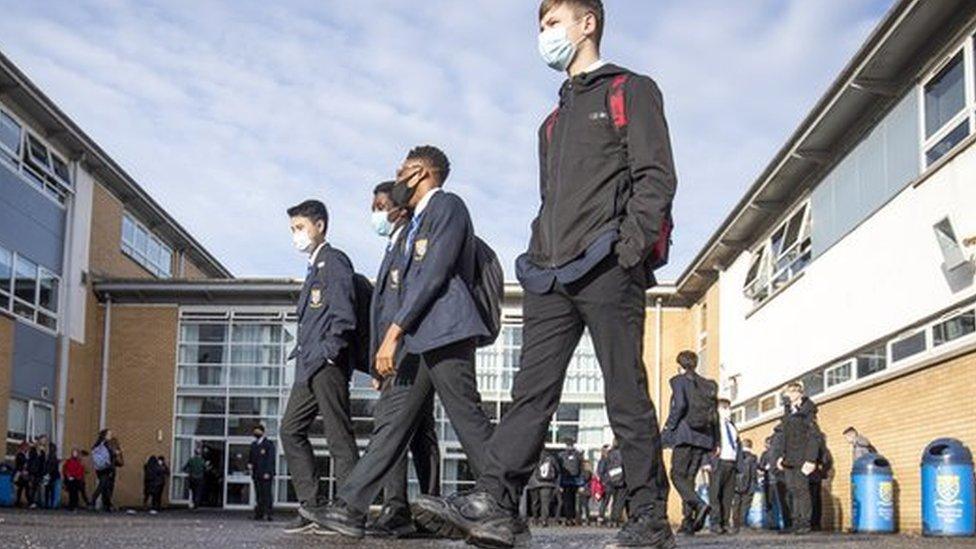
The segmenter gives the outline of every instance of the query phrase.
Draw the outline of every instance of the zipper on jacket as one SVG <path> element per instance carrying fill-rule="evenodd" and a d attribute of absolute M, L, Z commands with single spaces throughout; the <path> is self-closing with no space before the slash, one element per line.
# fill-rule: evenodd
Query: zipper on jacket
<path fill-rule="evenodd" d="M 571 80 L 566 90 L 567 98 L 565 108 L 560 104 L 560 119 L 564 122 L 559 135 L 559 151 L 556 165 L 554 183 L 558 183 L 559 176 L 561 172 L 565 147 L 565 139 L 568 132 L 568 128 L 572 121 L 571 111 L 572 107 L 574 90 Z M 550 268 L 554 269 L 558 268 L 555 261 L 556 257 L 555 226 L 555 213 L 556 211 L 555 200 L 557 193 L 553 193 L 553 202 L 549 214 L 549 243 L 550 253 L 549 258 Z"/>

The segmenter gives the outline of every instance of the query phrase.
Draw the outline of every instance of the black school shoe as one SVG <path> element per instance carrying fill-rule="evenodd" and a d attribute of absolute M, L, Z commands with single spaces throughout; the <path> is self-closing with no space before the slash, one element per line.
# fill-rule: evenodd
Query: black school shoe
<path fill-rule="evenodd" d="M 303 516 L 311 520 L 321 528 L 338 533 L 345 536 L 355 538 L 363 538 L 365 534 L 365 514 L 351 508 L 342 501 L 338 500 L 334 503 L 329 505 L 306 510 Z"/>
<path fill-rule="evenodd" d="M 420 496 L 415 503 L 413 510 L 416 520 L 426 529 L 446 537 L 461 537 L 467 540 L 469 544 L 488 549 L 507 549 L 526 543 L 531 536 L 526 522 L 503 509 L 491 495 L 483 491 L 472 491 L 450 495 L 446 498 Z"/>
<path fill-rule="evenodd" d="M 654 517 L 649 513 L 644 513 L 631 518 L 616 535 L 605 545 L 606 549 L 625 547 L 644 547 L 660 549 L 673 549 L 677 544 L 670 526 L 667 521 Z"/>
<path fill-rule="evenodd" d="M 394 506 L 384 506 L 380 513 L 375 520 L 369 521 L 366 526 L 366 535 L 373 537 L 392 538 L 399 538 L 412 536 L 418 532 L 410 511 L 407 507 Z"/>
<path fill-rule="evenodd" d="M 298 534 L 310 532 L 316 528 L 315 523 L 307 519 L 300 514 L 296 514 L 295 518 L 284 526 L 283 531 L 288 534 Z"/>

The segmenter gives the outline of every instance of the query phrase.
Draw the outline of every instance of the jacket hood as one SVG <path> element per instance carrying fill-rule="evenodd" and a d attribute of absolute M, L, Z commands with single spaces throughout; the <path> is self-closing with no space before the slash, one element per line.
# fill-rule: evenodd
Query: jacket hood
<path fill-rule="evenodd" d="M 562 97 L 571 90 L 576 90 L 580 92 L 589 90 L 600 85 L 618 75 L 629 73 L 628 70 L 612 63 L 607 63 L 595 71 L 589 72 L 584 72 L 564 81 L 560 89 L 560 96 Z"/>

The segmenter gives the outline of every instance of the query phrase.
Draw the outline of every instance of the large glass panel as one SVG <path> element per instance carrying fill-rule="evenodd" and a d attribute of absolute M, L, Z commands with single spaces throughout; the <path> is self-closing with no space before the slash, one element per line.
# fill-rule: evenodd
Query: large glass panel
<path fill-rule="evenodd" d="M 919 353 L 923 352 L 926 348 L 925 331 L 920 331 L 912 335 L 894 342 L 891 345 L 892 361 L 897 362 Z"/>
<path fill-rule="evenodd" d="M 122 243 L 129 246 L 134 246 L 135 240 L 135 226 L 130 217 L 126 215 L 123 217 L 122 226 Z"/>
<path fill-rule="evenodd" d="M 262 424 L 265 428 L 266 435 L 272 437 L 278 435 L 278 421 L 276 418 L 264 417 L 241 417 L 233 416 L 228 418 L 228 436 L 251 436 L 255 426 Z"/>
<path fill-rule="evenodd" d="M 958 144 L 966 138 L 970 133 L 968 120 L 964 120 L 959 125 L 926 152 L 926 161 L 927 165 L 931 165 L 953 149 Z"/>
<path fill-rule="evenodd" d="M 184 435 L 209 436 L 224 436 L 225 421 L 223 417 L 178 417 L 177 422 L 177 434 Z"/>
<path fill-rule="evenodd" d="M 933 326 L 933 343 L 935 347 L 976 332 L 976 312 L 970 310 Z"/>
<path fill-rule="evenodd" d="M 225 341 L 227 328 L 226 324 L 205 324 L 183 323 L 181 329 L 181 337 L 184 342 L 219 343 Z"/>
<path fill-rule="evenodd" d="M 32 417 L 32 437 L 36 438 L 42 435 L 46 435 L 50 438 L 53 433 L 53 410 L 50 405 L 34 402 L 33 401 L 32 406 L 33 419 Z"/>
<path fill-rule="evenodd" d="M 0 145 L 6 148 L 15 155 L 19 154 L 21 138 L 21 125 L 5 112 L 0 112 Z"/>
<path fill-rule="evenodd" d="M 50 164 L 48 149 L 37 139 L 33 136 L 29 134 L 28 138 L 29 160 L 36 165 L 48 168 Z"/>
<path fill-rule="evenodd" d="M 277 387 L 280 385 L 281 373 L 282 370 L 280 366 L 233 366 L 229 368 L 230 376 L 229 385 L 236 387 Z"/>
<path fill-rule="evenodd" d="M 931 137 L 965 107 L 965 91 L 963 53 L 959 52 L 924 88 L 925 120 L 926 137 Z"/>
<path fill-rule="evenodd" d="M 0 248 L 0 292 L 10 293 L 12 287 L 13 259 L 13 253 L 3 248 Z M 7 306 L 6 302 L 0 301 L 0 308 Z"/>
<path fill-rule="evenodd" d="M 239 343 L 249 343 L 258 344 L 279 343 L 281 339 L 282 326 L 279 324 L 234 324 L 232 331 L 232 341 Z"/>
<path fill-rule="evenodd" d="M 40 281 L 39 304 L 41 307 L 55 313 L 58 311 L 58 304 L 59 278 L 52 273 L 44 269 L 40 269 Z"/>
<path fill-rule="evenodd" d="M 179 368 L 179 385 L 186 386 L 217 386 L 225 383 L 223 378 L 224 368 L 221 366 L 185 366 L 181 365 Z"/>
<path fill-rule="evenodd" d="M 851 361 L 837 366 L 829 368 L 826 372 L 826 387 L 832 387 L 843 383 L 852 379 L 853 374 Z"/>
<path fill-rule="evenodd" d="M 221 396 L 180 396 L 177 400 L 177 412 L 181 414 L 224 415 L 226 407 L 225 397 Z"/>
<path fill-rule="evenodd" d="M 56 177 L 65 185 L 71 187 L 69 171 L 65 162 L 55 155 L 52 155 L 52 168 Z"/>
<path fill-rule="evenodd" d="M 278 414 L 278 397 L 230 397 L 229 402 L 229 413 L 236 415 L 263 416 L 272 416 Z"/>
<path fill-rule="evenodd" d="M 281 363 L 281 357 L 282 349 L 280 344 L 268 345 L 233 344 L 230 348 L 231 356 L 229 361 L 233 364 L 248 364 L 277 365 Z"/>
<path fill-rule="evenodd" d="M 885 346 L 879 346 L 858 353 L 856 357 L 857 365 L 857 374 L 858 378 L 868 376 L 885 369 L 887 364 L 887 358 Z"/>
<path fill-rule="evenodd" d="M 10 399 L 8 404 L 7 433 L 7 438 L 19 440 L 25 440 L 27 436 L 28 406 L 28 402 L 23 400 L 15 399 Z"/>
<path fill-rule="evenodd" d="M 16 261 L 14 287 L 14 293 L 16 297 L 32 305 L 35 305 L 37 286 L 37 265 L 22 256 L 17 256 Z"/>
<path fill-rule="evenodd" d="M 219 364 L 223 362 L 224 352 L 224 345 L 182 344 L 180 347 L 180 362 L 186 364 Z"/>

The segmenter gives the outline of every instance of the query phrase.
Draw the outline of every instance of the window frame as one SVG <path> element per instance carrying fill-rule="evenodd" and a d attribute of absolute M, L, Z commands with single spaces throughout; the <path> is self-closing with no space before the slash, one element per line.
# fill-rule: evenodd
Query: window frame
<path fill-rule="evenodd" d="M 918 84 L 919 148 L 919 163 L 923 174 L 958 149 L 959 145 L 976 134 L 976 71 L 974 71 L 974 44 L 976 37 L 972 32 L 968 32 L 962 42 L 954 47 L 930 70 L 921 79 Z M 963 108 L 929 136 L 927 135 L 926 118 L 926 89 L 959 54 L 962 58 L 964 101 Z M 967 124 L 968 130 L 967 136 L 930 162 L 927 156 L 931 150 L 963 123 Z"/>
<path fill-rule="evenodd" d="M 11 168 L 21 176 L 22 180 L 63 209 L 68 197 L 74 193 L 74 183 L 71 177 L 71 163 L 47 140 L 31 129 L 31 125 L 0 102 L 0 112 L 20 127 L 20 134 L 18 143 L 19 151 L 13 152 L 6 145 L 0 144 L 0 161 L 7 163 Z M 32 139 L 47 152 L 47 166 L 42 165 L 32 157 L 30 142 Z M 65 167 L 67 180 L 60 175 L 54 165 L 55 158 Z"/>
<path fill-rule="evenodd" d="M 852 383 L 858 379 L 857 372 L 857 366 L 856 359 L 850 358 L 828 367 L 823 370 L 823 377 L 824 387 L 823 392 L 827 392 Z M 831 374 L 839 371 L 846 367 L 848 371 L 847 378 L 840 381 L 831 381 Z"/>
<path fill-rule="evenodd" d="M 800 275 L 812 261 L 812 239 L 811 198 L 807 196 L 795 204 L 775 225 L 773 229 L 762 240 L 761 244 L 752 250 L 748 268 L 743 286 L 743 294 L 757 307 L 766 302 Z M 792 222 L 800 215 L 795 241 L 783 248 Z M 779 250 L 774 250 L 774 237 L 779 243 Z M 807 258 L 798 269 L 797 266 L 805 256 Z"/>
<path fill-rule="evenodd" d="M 159 237 L 129 212 L 123 212 L 120 233 L 120 248 L 124 254 L 155 276 L 162 279 L 174 278 L 173 267 L 174 249 L 166 241 Z M 169 261 L 165 268 L 159 263 L 159 257 L 165 253 L 169 257 Z M 126 239 L 126 227 L 131 227 L 132 233 L 131 241 Z M 152 246 L 156 247 L 156 259 L 152 258 L 149 252 Z M 139 248 L 140 239 L 145 243 L 144 249 Z"/>
<path fill-rule="evenodd" d="M 8 254 L 11 260 L 11 274 L 7 281 L 10 286 L 10 292 L 0 289 L 0 310 L 4 310 L 20 321 L 29 322 L 40 329 L 58 334 L 61 324 L 61 307 L 64 297 L 64 290 L 62 284 L 62 277 L 54 271 L 35 261 L 0 244 L 0 252 Z M 28 262 L 34 266 L 34 288 L 32 303 L 16 295 L 17 265 L 20 260 Z M 42 282 L 48 276 L 53 280 L 56 287 L 55 298 L 56 310 L 52 310 L 41 305 L 40 301 Z M 17 311 L 17 305 L 31 309 L 31 314 L 27 316 Z M 40 315 L 53 319 L 53 326 L 40 322 Z"/>

